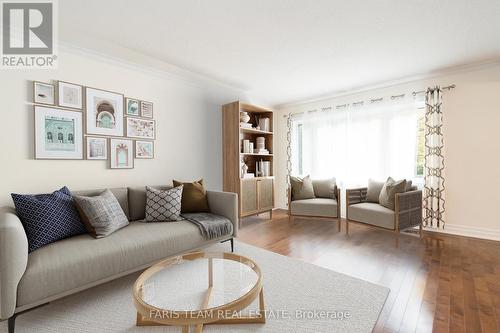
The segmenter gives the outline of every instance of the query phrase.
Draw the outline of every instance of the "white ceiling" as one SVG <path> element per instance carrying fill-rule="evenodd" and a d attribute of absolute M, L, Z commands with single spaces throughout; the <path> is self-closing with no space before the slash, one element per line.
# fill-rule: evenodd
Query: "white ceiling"
<path fill-rule="evenodd" d="M 428 73 L 466 64 L 500 59 L 500 0 L 363 0 L 167 0 L 65 0 L 59 2 L 60 39 L 64 42 L 120 57 L 125 48 L 239 88 L 269 105 L 281 104 L 354 89 L 370 85 Z"/>

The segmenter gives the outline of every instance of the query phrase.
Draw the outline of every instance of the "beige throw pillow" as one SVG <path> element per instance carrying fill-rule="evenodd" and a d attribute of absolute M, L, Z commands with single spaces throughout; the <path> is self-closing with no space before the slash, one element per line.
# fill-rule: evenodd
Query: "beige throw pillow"
<path fill-rule="evenodd" d="M 398 193 L 404 193 L 406 189 L 406 180 L 402 180 L 396 181 L 390 177 L 389 177 L 383 187 L 380 193 L 379 200 L 380 205 L 381 205 L 392 210 L 396 209 L 395 208 L 395 195 Z"/>
<path fill-rule="evenodd" d="M 385 183 L 383 182 L 379 182 L 369 178 L 368 183 L 366 201 L 370 202 L 379 203 L 379 200 L 380 194 Z"/>
<path fill-rule="evenodd" d="M 290 176 L 291 187 L 292 191 L 292 200 L 298 200 L 315 198 L 313 184 L 311 180 L 309 175 L 303 178 L 298 177 Z"/>
<path fill-rule="evenodd" d="M 336 192 L 337 188 L 336 183 L 336 179 L 334 178 L 330 178 L 332 179 L 318 180 L 312 180 L 313 188 L 315 197 L 324 198 L 328 198 L 335 199 L 336 197 Z"/>

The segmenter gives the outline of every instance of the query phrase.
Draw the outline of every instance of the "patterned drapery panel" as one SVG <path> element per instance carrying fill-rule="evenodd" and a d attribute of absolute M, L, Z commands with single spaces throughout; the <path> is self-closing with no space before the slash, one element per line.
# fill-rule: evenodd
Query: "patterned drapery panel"
<path fill-rule="evenodd" d="M 445 188 L 444 165 L 444 140 L 442 128 L 443 124 L 442 101 L 442 91 L 439 86 L 427 89 L 426 96 L 425 127 L 425 154 L 424 173 L 425 181 L 423 197 L 423 220 L 424 226 L 431 227 L 444 228 L 445 221 L 444 217 L 445 209 Z"/>
<path fill-rule="evenodd" d="M 286 201 L 288 206 L 288 201 L 289 193 L 288 193 L 290 186 L 290 179 L 292 168 L 292 146 L 291 148 L 292 142 L 292 115 L 290 112 L 287 116 L 287 150 L 286 148 L 287 156 L 287 166 L 286 195 L 287 200 Z"/>

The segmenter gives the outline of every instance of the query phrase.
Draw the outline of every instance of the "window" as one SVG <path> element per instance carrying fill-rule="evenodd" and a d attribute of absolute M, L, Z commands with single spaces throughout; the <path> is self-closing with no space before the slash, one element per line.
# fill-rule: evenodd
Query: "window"
<path fill-rule="evenodd" d="M 421 107 L 418 111 L 417 130 L 417 151 L 416 160 L 415 177 L 419 178 L 424 176 L 424 171 L 425 149 L 425 109 Z"/>

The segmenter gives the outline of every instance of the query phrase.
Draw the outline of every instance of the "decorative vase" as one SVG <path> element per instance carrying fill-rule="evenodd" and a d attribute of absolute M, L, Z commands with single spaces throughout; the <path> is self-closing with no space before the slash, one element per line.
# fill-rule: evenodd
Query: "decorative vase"
<path fill-rule="evenodd" d="M 241 111 L 240 114 L 240 122 L 244 123 L 248 123 L 248 122 L 250 119 L 250 117 L 247 112 L 243 111 Z"/>

